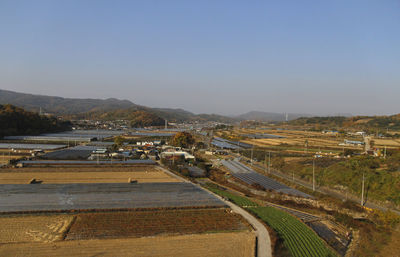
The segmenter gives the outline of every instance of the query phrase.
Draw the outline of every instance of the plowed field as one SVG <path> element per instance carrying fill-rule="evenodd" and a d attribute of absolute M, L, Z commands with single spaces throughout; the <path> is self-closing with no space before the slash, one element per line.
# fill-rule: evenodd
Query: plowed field
<path fill-rule="evenodd" d="M 122 212 L 88 213 L 78 214 L 76 220 L 72 226 L 65 240 L 100 239 L 104 238 L 137 237 L 152 236 L 162 234 L 187 234 L 226 231 L 232 231 L 249 230 L 249 226 L 239 214 L 231 213 L 229 209 L 192 209 L 190 210 L 165 210 Z"/>

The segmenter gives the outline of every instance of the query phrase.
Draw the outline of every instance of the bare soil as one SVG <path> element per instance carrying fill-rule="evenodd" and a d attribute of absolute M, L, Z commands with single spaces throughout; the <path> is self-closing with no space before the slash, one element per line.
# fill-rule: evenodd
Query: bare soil
<path fill-rule="evenodd" d="M 249 230 L 250 226 L 240 215 L 233 213 L 228 209 L 190 209 L 188 210 L 164 210 L 121 212 L 89 213 L 78 214 L 76 220 L 67 235 L 66 240 L 102 239 L 109 238 L 134 237 L 155 236 L 153 235 L 167 234 L 171 235 L 214 232 L 221 231 L 236 231 Z"/>
<path fill-rule="evenodd" d="M 69 183 L 127 183 L 129 179 L 136 180 L 140 183 L 169 182 L 180 182 L 157 167 L 153 166 L 146 167 L 130 167 L 126 168 L 120 167 L 103 168 L 87 167 L 44 167 L 36 168 L 4 169 L 0 170 L 0 184 L 26 184 L 34 178 L 42 183 L 48 184 Z"/>
<path fill-rule="evenodd" d="M 162 236 L 146 238 L 103 239 L 85 240 L 78 241 L 74 240 L 70 241 L 64 241 L 44 244 L 40 243 L 8 244 L 0 245 L 0 256 L 161 256 L 183 256 L 202 257 L 206 256 L 211 257 L 229 256 L 234 257 L 247 257 L 254 256 L 255 248 L 255 235 L 250 232 L 240 232 L 238 233 L 223 233 L 205 234 L 170 236 Z"/>
<path fill-rule="evenodd" d="M 73 216 L 63 215 L 53 215 L 51 216 L 27 216 L 5 217 L 0 217 L 0 244 L 9 243 L 32 242 L 51 242 L 61 240 L 63 236 L 73 219 Z"/>

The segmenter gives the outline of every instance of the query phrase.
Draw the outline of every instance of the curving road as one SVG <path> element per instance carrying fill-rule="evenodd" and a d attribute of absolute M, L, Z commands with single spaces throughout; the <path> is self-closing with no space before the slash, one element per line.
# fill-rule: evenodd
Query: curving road
<path fill-rule="evenodd" d="M 174 177 L 184 182 L 188 182 L 194 185 L 203 189 L 212 194 L 225 203 L 236 213 L 240 214 L 243 217 L 251 224 L 256 231 L 255 231 L 257 238 L 257 257 L 272 257 L 272 253 L 271 242 L 270 237 L 268 231 L 264 225 L 256 218 L 243 209 L 236 205 L 231 202 L 224 199 L 218 195 L 204 188 L 200 187 L 200 186 L 177 175 L 171 172 L 167 168 L 163 168 L 164 171 Z"/>
<path fill-rule="evenodd" d="M 260 257 L 272 257 L 272 254 L 271 243 L 268 231 L 262 223 L 253 216 L 243 209 L 234 204 L 233 203 L 223 199 L 217 195 L 216 196 L 218 197 L 226 203 L 234 212 L 239 214 L 245 218 L 253 227 L 256 231 L 257 241 L 257 256 Z"/>

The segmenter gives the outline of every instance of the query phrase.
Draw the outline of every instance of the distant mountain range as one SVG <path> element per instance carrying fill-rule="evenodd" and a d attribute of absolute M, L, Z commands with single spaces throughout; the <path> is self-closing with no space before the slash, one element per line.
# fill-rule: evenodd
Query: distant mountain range
<path fill-rule="evenodd" d="M 53 96 L 35 95 L 4 90 L 0 90 L 0 104 L 10 104 L 21 107 L 30 111 L 34 111 L 39 112 L 41 107 L 43 111 L 58 115 L 74 114 L 97 111 L 105 111 L 128 108 L 137 106 L 128 100 L 120 100 L 113 98 L 103 100 L 101 99 L 80 99 L 66 98 Z"/>
<path fill-rule="evenodd" d="M 159 118 L 172 122 L 195 121 L 208 121 L 223 122 L 227 123 L 236 121 L 235 118 L 214 114 L 194 114 L 182 109 L 160 108 L 152 108 L 135 104 L 128 100 L 121 100 L 113 98 L 105 99 L 88 99 L 66 98 L 54 96 L 37 95 L 10 91 L 0 89 L 0 104 L 10 104 L 21 107 L 27 110 L 38 112 L 40 111 L 69 118 L 82 118 L 103 119 L 107 120 L 116 119 L 131 119 L 133 115 L 146 116 L 146 119 L 153 118 L 158 125 L 160 122 Z"/>
<path fill-rule="evenodd" d="M 254 111 L 250 111 L 250 112 L 237 116 L 235 116 L 236 119 L 243 120 L 248 120 L 267 121 L 282 121 L 280 122 L 286 121 L 286 113 L 278 113 L 268 112 Z M 307 114 L 302 114 L 288 113 L 287 116 L 288 120 L 293 120 L 302 117 L 310 117 L 313 115 Z"/>
<path fill-rule="evenodd" d="M 123 119 L 134 120 L 135 123 L 141 124 L 141 121 L 133 117 L 142 117 L 146 124 L 160 124 L 165 120 L 172 122 L 197 121 L 203 122 L 210 121 L 229 123 L 246 120 L 269 121 L 281 122 L 286 120 L 286 114 L 269 112 L 253 111 L 240 115 L 231 117 L 215 114 L 195 114 L 182 109 L 162 108 L 154 108 L 138 105 L 128 100 L 121 100 L 113 98 L 103 99 L 89 99 L 69 98 L 21 93 L 0 89 L 0 104 L 11 104 L 20 107 L 30 111 L 39 112 L 41 108 L 43 112 L 65 117 L 71 119 L 86 119 L 84 118 L 109 120 L 116 119 Z M 304 114 L 288 113 L 288 120 L 294 120 L 301 117 L 313 117 L 309 114 Z"/>

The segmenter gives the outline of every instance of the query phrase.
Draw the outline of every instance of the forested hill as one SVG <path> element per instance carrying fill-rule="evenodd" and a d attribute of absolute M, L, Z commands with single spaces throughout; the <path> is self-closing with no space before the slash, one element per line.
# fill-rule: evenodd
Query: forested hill
<path fill-rule="evenodd" d="M 128 108 L 138 106 L 127 100 L 120 100 L 112 98 L 106 99 L 79 99 L 58 97 L 54 96 L 36 95 L 16 92 L 0 89 L 0 104 L 10 104 L 21 107 L 27 110 L 39 112 L 40 107 L 44 112 L 48 112 L 57 115 L 62 115 L 82 113 L 94 111 L 105 111 Z"/>
<path fill-rule="evenodd" d="M 52 96 L 36 95 L 16 92 L 0 89 L 0 104 L 10 104 L 24 108 L 29 111 L 39 112 L 40 108 L 45 112 L 71 119 L 127 119 L 133 121 L 133 125 L 138 124 L 150 125 L 151 124 L 157 125 L 167 120 L 171 122 L 204 121 L 231 122 L 235 119 L 219 115 L 211 114 L 195 114 L 181 109 L 163 108 L 152 108 L 135 104 L 128 100 L 121 100 L 113 98 L 105 99 L 81 99 L 67 98 Z"/>
<path fill-rule="evenodd" d="M 101 112 L 97 111 L 85 113 L 80 115 L 74 115 L 73 118 L 78 119 L 85 118 L 95 120 L 106 120 L 110 121 L 115 120 L 128 120 L 131 127 L 137 127 L 160 126 L 164 126 L 165 120 L 157 115 L 149 111 L 138 109 L 134 107 L 134 108 L 123 109 L 113 110 L 105 112 Z"/>
<path fill-rule="evenodd" d="M 55 132 L 64 131 L 70 129 L 71 123 L 67 121 L 61 121 L 53 117 L 42 116 L 36 113 L 25 111 L 24 109 L 7 104 L 8 105 L 0 105 L 0 138 L 11 135 L 32 135 L 49 132 Z"/>
<path fill-rule="evenodd" d="M 311 126 L 322 129 L 330 129 L 351 128 L 367 130 L 378 130 L 383 131 L 388 129 L 391 130 L 400 130 L 400 113 L 395 115 L 387 116 L 362 116 L 344 117 L 340 116 L 324 117 L 311 117 L 301 118 L 288 122 L 292 125 Z"/>

